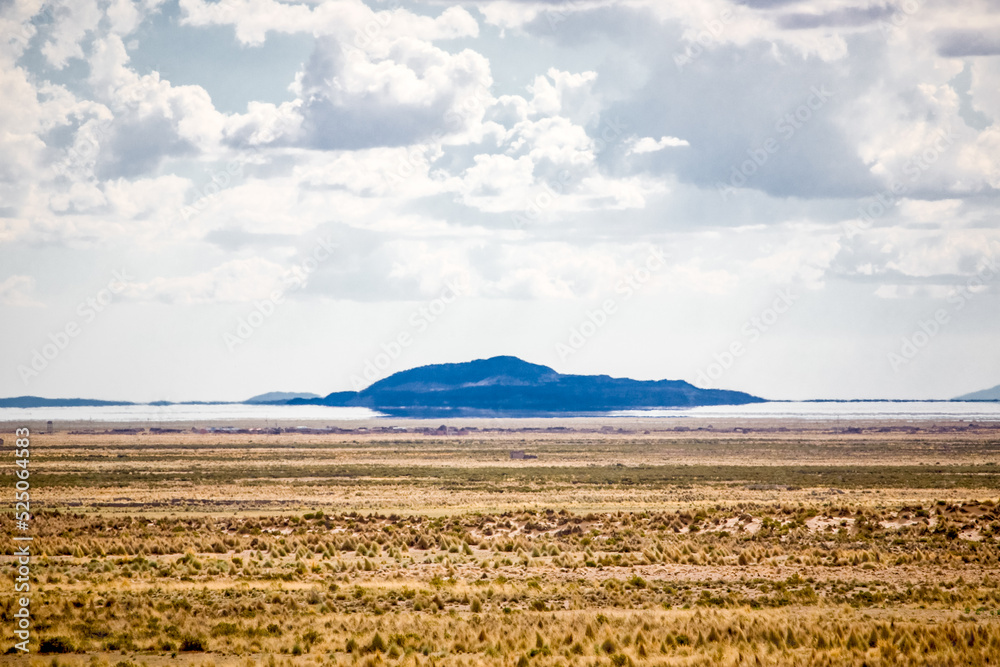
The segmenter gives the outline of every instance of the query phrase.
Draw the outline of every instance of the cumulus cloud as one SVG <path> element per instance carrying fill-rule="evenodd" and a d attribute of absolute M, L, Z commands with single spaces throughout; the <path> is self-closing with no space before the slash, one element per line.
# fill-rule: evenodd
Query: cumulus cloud
<path fill-rule="evenodd" d="M 95 42 L 91 59 L 90 83 L 109 112 L 107 117 L 93 124 L 89 139 L 100 148 L 93 162 L 97 177 L 104 179 L 141 176 L 153 172 L 165 158 L 197 155 L 204 150 L 211 150 L 219 143 L 225 119 L 215 109 L 207 92 L 199 86 L 173 86 L 170 82 L 161 80 L 157 72 L 141 76 L 128 66 L 129 59 L 120 37 L 115 34 Z"/>
<path fill-rule="evenodd" d="M 487 99 L 492 81 L 487 60 L 469 49 L 453 55 L 424 42 L 408 41 L 398 43 L 381 59 L 371 59 L 355 50 L 353 57 L 341 49 L 339 43 L 331 39 L 322 39 L 299 80 L 302 121 L 301 143 L 310 147 L 326 149 L 355 149 L 376 146 L 405 145 L 426 139 L 434 134 L 462 130 L 469 118 L 463 116 L 462 109 L 470 107 L 474 116 L 482 114 L 482 102 L 476 114 L 476 96 Z"/>
<path fill-rule="evenodd" d="M 57 2 L 49 7 L 54 23 L 42 48 L 42 52 L 51 66 L 58 69 L 64 68 L 71 57 L 83 59 L 84 55 L 81 44 L 85 37 L 94 30 L 102 17 L 102 13 L 98 6 L 97 0 L 73 0 L 64 2 Z"/>
<path fill-rule="evenodd" d="M 233 25 L 238 39 L 249 46 L 263 44 L 269 31 L 311 34 L 316 37 L 316 48 L 292 85 L 298 99 L 282 105 L 252 103 L 247 113 L 227 121 L 227 140 L 234 145 L 292 145 L 325 150 L 353 150 L 377 146 L 401 146 L 434 137 L 461 133 L 478 124 L 491 98 L 492 79 L 488 60 L 468 48 L 455 54 L 432 45 L 436 41 L 478 36 L 478 22 L 462 7 L 449 7 L 435 17 L 421 16 L 401 8 L 375 11 L 359 0 L 330 0 L 313 7 L 278 2 L 239 0 L 223 3 L 206 3 L 199 0 L 183 0 L 184 22 L 192 26 Z"/>
<path fill-rule="evenodd" d="M 27 72 L 20 68 L 9 68 L 0 67 L 0 183 L 16 183 L 26 176 L 34 175 L 45 144 L 38 135 L 41 128 L 39 122 L 41 108 L 36 89 L 29 80 Z"/>
<path fill-rule="evenodd" d="M 578 123 L 585 122 L 598 113 L 602 106 L 600 98 L 594 91 L 594 85 L 597 79 L 597 73 L 593 71 L 573 73 L 550 68 L 544 76 L 537 76 L 534 82 L 526 88 L 532 94 L 528 106 L 528 113 L 539 116 L 562 116 L 573 120 Z"/>

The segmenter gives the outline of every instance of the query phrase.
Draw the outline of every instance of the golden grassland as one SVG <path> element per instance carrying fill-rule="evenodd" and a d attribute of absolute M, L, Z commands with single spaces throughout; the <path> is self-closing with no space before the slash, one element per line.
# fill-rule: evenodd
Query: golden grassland
<path fill-rule="evenodd" d="M 7 653 L 1 661 L 43 667 L 367 665 L 565 665 L 992 665 L 1000 663 L 1000 430 L 985 425 L 949 424 L 725 423 L 628 422 L 592 425 L 560 427 L 481 424 L 457 437 L 423 433 L 249 434 L 52 434 L 32 436 L 33 652 L 27 657 Z M 7 629 L 13 620 L 13 541 L 2 546 L 8 582 L 0 607 Z M 513 462 L 509 450 L 523 450 L 539 458 Z M 0 520 L 6 535 L 15 532 L 9 511 Z M 12 494 L 12 466 L 4 472 L 4 487 Z"/>

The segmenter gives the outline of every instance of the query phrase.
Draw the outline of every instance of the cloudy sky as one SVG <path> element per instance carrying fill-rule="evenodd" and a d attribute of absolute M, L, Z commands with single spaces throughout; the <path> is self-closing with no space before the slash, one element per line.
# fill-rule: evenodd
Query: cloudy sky
<path fill-rule="evenodd" d="M 464 2 L 384 0 L 0 0 L 0 394 L 156 400 L 233 400 L 270 390 L 327 392 L 348 389 L 412 366 L 510 354 L 566 372 L 677 379 L 780 398 L 945 398 L 1000 383 L 998 188 L 1000 184 L 1000 6 L 988 0 L 698 0 L 471 0 Z"/>

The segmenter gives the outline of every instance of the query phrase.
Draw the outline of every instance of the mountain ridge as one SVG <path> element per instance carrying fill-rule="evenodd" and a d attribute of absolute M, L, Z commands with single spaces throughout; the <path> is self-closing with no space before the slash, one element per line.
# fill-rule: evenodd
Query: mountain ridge
<path fill-rule="evenodd" d="M 600 375 L 561 374 L 546 366 L 530 363 L 513 356 L 498 356 L 466 362 L 428 365 L 397 372 L 357 392 L 334 392 L 320 399 L 292 399 L 288 404 L 305 404 L 364 407 L 394 416 L 420 417 L 491 416 L 538 416 L 603 413 L 614 411 L 709 405 L 733 405 L 760 402 L 764 399 L 742 392 L 714 389 L 700 389 L 684 381 L 670 380 L 644 381 Z"/>

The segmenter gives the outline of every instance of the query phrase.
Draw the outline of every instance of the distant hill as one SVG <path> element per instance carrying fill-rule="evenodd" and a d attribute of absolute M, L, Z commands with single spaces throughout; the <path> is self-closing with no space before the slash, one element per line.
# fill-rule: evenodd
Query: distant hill
<path fill-rule="evenodd" d="M 974 392 L 957 397 L 951 400 L 962 401 L 1000 401 L 1000 385 L 999 385 L 992 388 Z"/>
<path fill-rule="evenodd" d="M 4 398 L 0 398 L 0 407 L 13 408 L 63 407 L 75 407 L 82 406 L 86 407 L 105 406 L 115 406 L 134 405 L 134 403 L 121 401 L 111 401 L 73 398 L 69 399 L 50 399 L 32 396 L 19 396 L 21 397 Z"/>
<path fill-rule="evenodd" d="M 532 364 L 511 356 L 500 356 L 463 363 L 429 365 L 396 373 L 358 392 L 337 392 L 320 399 L 293 399 L 288 403 L 367 407 L 390 415 L 428 418 L 440 416 L 532 416 L 563 415 L 641 409 L 746 404 L 765 400 L 742 392 L 698 388 L 684 381 L 641 381 L 607 376 L 563 375 L 546 366 Z"/>
<path fill-rule="evenodd" d="M 284 392 L 268 392 L 250 398 L 242 402 L 249 404 L 286 403 L 293 399 L 316 399 L 321 398 L 318 394 L 310 393 Z"/>

